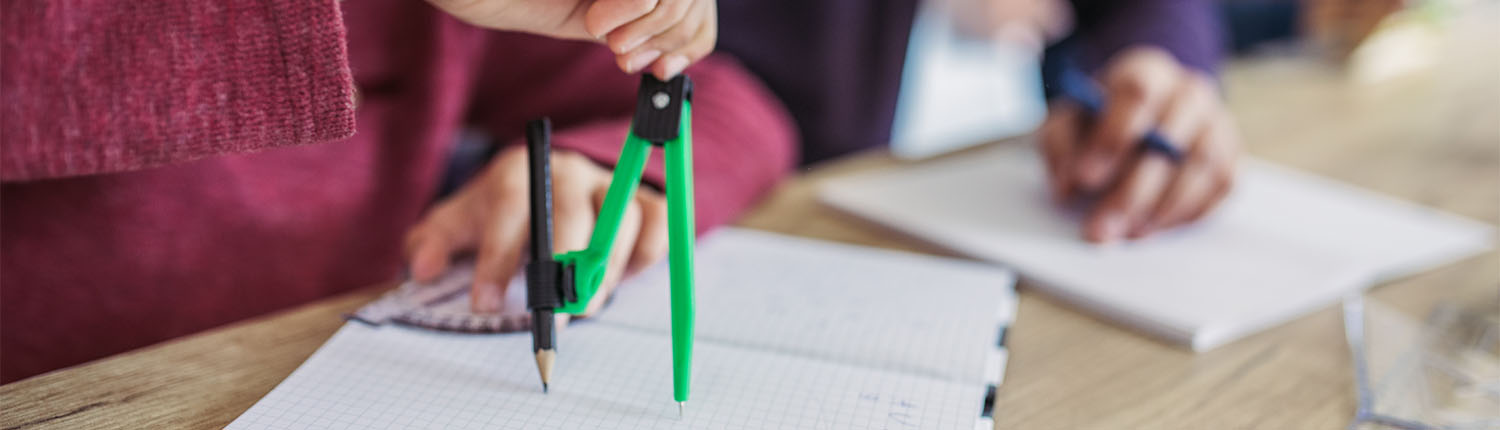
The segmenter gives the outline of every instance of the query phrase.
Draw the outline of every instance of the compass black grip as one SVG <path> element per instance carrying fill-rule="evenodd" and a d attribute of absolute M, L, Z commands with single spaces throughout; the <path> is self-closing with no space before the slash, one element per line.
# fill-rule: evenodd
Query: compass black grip
<path fill-rule="evenodd" d="M 660 145 L 679 138 L 681 114 L 684 101 L 692 101 L 692 81 L 683 74 L 664 82 L 659 80 L 650 74 L 644 74 L 638 90 L 637 104 L 630 132 L 645 140 Z"/>

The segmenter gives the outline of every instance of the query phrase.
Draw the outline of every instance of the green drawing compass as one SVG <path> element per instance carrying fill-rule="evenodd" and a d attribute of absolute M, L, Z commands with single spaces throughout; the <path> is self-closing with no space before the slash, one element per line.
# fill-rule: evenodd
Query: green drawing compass
<path fill-rule="evenodd" d="M 544 391 L 549 381 L 556 350 L 555 313 L 582 315 L 604 279 L 608 259 L 627 205 L 632 201 L 653 146 L 661 146 L 665 155 L 665 187 L 668 212 L 671 317 L 673 348 L 674 396 L 680 409 L 688 398 L 694 323 L 693 252 L 695 233 L 691 144 L 691 115 L 692 81 L 683 75 L 664 82 L 645 74 L 639 87 L 635 114 L 617 163 L 596 224 L 586 249 L 553 255 L 552 246 L 552 213 L 550 155 L 550 123 L 546 118 L 528 123 L 527 128 L 531 212 L 530 261 L 526 267 L 528 306 L 531 312 L 533 343 Z"/>

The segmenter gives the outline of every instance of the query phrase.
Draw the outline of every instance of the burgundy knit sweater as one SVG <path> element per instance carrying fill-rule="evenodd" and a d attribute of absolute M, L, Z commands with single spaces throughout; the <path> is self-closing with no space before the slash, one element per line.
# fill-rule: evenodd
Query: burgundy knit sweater
<path fill-rule="evenodd" d="M 3 55 L 0 65 L 0 297 L 0 381 L 6 382 L 395 278 L 401 266 L 400 239 L 431 202 L 457 129 L 469 123 L 509 143 L 519 140 L 525 121 L 546 115 L 554 119 L 556 146 L 577 150 L 607 164 L 615 158 L 629 121 L 638 78 L 621 74 L 604 47 L 478 29 L 458 22 L 416 0 L 263 0 L 188 2 L 77 0 L 3 1 Z M 696 81 L 694 133 L 699 226 L 705 228 L 730 221 L 792 167 L 795 157 L 793 125 L 782 107 L 732 59 L 713 57 L 687 70 Z M 661 178 L 659 158 L 647 173 L 649 181 Z"/>

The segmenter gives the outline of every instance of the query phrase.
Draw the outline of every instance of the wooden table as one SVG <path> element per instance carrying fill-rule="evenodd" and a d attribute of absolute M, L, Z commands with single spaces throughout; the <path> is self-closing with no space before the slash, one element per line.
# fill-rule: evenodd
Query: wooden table
<path fill-rule="evenodd" d="M 1011 338 L 1012 360 L 997 400 L 997 427 L 1035 429 L 1206 428 L 1342 429 L 1354 410 L 1351 367 L 1338 311 L 1333 307 L 1206 353 L 1195 354 L 1113 326 L 1023 287 L 1018 321 Z M 1229 67 L 1224 84 L 1253 154 L 1380 191 L 1494 223 L 1500 216 L 1500 54 L 1494 24 L 1462 29 L 1450 35 L 1435 70 L 1371 86 L 1348 83 L 1334 67 L 1309 58 L 1274 58 L 1242 61 Z M 0 429 L 151 428 L 220 428 L 234 419 L 297 367 L 342 324 L 339 315 L 373 299 L 389 286 L 377 286 L 286 311 L 0 387 Z M 787 183 L 739 223 L 748 227 L 873 246 L 943 254 L 936 250 L 817 205 L 812 191 L 828 177 L 902 165 L 883 153 L 872 153 L 812 169 Z M 1493 253 L 1385 285 L 1370 295 L 1416 316 L 1442 300 L 1494 300 L 1500 285 L 1500 254 Z"/>

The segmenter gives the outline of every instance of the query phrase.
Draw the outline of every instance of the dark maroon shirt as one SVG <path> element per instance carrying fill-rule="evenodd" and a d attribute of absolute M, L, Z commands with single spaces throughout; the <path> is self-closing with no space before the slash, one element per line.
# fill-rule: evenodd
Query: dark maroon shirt
<path fill-rule="evenodd" d="M 720 0 L 721 31 L 719 49 L 736 55 L 771 88 L 790 109 L 797 122 L 803 141 L 802 162 L 811 163 L 888 143 L 910 29 L 917 7 L 917 0 Z M 1222 40 L 1213 1 L 1205 0 L 1073 0 L 1076 28 L 1083 46 L 1083 64 L 1092 70 L 1120 49 L 1141 43 L 1163 47 L 1189 66 L 1212 72 L 1220 56 Z"/>

